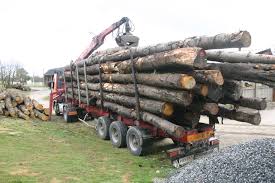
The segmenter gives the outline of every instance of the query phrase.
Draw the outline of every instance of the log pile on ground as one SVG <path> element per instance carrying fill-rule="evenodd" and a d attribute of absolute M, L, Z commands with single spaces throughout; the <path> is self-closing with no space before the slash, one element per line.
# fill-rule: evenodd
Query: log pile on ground
<path fill-rule="evenodd" d="M 23 119 L 28 120 L 31 118 L 36 118 L 40 119 L 44 121 L 48 121 L 49 120 L 49 116 L 48 109 L 43 107 L 44 106 L 40 104 L 35 100 L 30 98 L 19 93 L 7 91 L 3 91 L 1 92 L 0 93 L 0 115 L 22 118 Z"/>
<path fill-rule="evenodd" d="M 28 86 L 18 83 L 19 84 L 14 84 L 9 86 L 8 88 L 12 88 L 24 91 L 31 91 L 31 88 Z"/>
<path fill-rule="evenodd" d="M 68 97 L 70 99 L 79 99 L 82 103 L 90 105 L 95 105 L 132 118 L 139 118 L 160 128 L 169 134 L 175 136 L 186 129 L 194 128 L 199 124 L 201 115 L 207 115 L 211 124 L 218 122 L 217 116 L 231 119 L 256 125 L 260 123 L 261 118 L 258 110 L 262 110 L 266 108 L 266 101 L 262 99 L 242 98 L 242 88 L 239 81 L 250 81 L 262 83 L 271 86 L 275 85 L 275 76 L 270 69 L 272 68 L 262 64 L 257 68 L 253 57 L 253 65 L 245 63 L 238 64 L 232 63 L 208 63 L 207 56 L 213 60 L 222 60 L 217 58 L 216 54 L 210 57 L 210 52 L 206 49 L 215 49 L 248 47 L 251 42 L 251 35 L 246 31 L 229 34 L 219 34 L 215 36 L 205 36 L 188 38 L 182 41 L 177 41 L 150 46 L 131 48 L 126 47 L 120 48 L 115 48 L 97 52 L 86 59 L 65 67 L 65 75 Z M 252 112 L 238 110 L 239 106 L 257 110 Z M 226 109 L 224 104 L 231 104 L 235 106 L 234 110 Z M 140 108 L 140 114 L 137 112 Z"/>

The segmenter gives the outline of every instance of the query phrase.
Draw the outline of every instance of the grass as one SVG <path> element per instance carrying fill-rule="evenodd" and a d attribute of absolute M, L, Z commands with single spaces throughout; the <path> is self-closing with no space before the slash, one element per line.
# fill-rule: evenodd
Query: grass
<path fill-rule="evenodd" d="M 137 157 L 130 154 L 126 148 L 118 149 L 112 147 L 110 141 L 104 141 L 96 137 L 94 129 L 87 128 L 80 123 L 68 124 L 61 122 L 49 122 L 31 121 L 29 122 L 7 118 L 0 118 L 0 183 L 7 183 L 11 182 L 18 183 L 22 183 L 37 182 L 42 183 L 81 182 L 85 183 L 94 182 L 115 183 L 126 182 L 152 182 L 154 177 L 164 177 L 171 169 L 170 163 L 163 152 L 158 152 L 142 157 Z"/>

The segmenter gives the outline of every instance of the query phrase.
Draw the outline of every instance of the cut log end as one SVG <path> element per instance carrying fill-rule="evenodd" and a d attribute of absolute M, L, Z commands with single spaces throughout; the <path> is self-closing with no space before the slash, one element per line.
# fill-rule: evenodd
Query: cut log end
<path fill-rule="evenodd" d="M 196 83 L 195 79 L 191 76 L 189 76 L 183 75 L 180 80 L 180 84 L 181 88 L 190 90 L 191 89 L 195 87 Z"/>
<path fill-rule="evenodd" d="M 165 103 L 163 106 L 162 113 L 166 116 L 171 116 L 173 114 L 174 110 L 173 104 L 169 103 Z"/>
<path fill-rule="evenodd" d="M 239 35 L 241 36 L 240 41 L 241 42 L 243 47 L 249 47 L 251 44 L 251 36 L 249 32 L 247 31 L 241 31 L 243 32 Z"/>

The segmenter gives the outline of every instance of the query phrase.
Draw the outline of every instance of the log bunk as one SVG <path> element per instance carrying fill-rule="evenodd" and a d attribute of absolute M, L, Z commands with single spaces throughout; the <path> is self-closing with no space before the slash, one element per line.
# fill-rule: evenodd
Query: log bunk
<path fill-rule="evenodd" d="M 247 81 L 261 83 L 273 87 L 275 87 L 274 56 L 266 56 L 253 54 L 245 55 L 241 52 L 214 51 L 209 49 L 239 48 L 251 46 L 251 36 L 246 30 L 230 34 L 220 34 L 213 36 L 190 37 L 182 41 L 176 41 L 143 47 L 130 48 L 126 47 L 109 49 L 96 52 L 88 58 L 65 67 L 65 77 L 67 98 L 72 100 L 76 99 L 84 104 L 98 106 L 129 118 L 140 119 L 157 127 L 169 134 L 175 136 L 185 130 L 196 128 L 200 123 L 201 114 L 209 117 L 209 124 L 218 123 L 218 117 L 226 118 L 259 126 L 261 119 L 259 110 L 264 110 L 267 104 L 264 99 L 242 97 L 242 90 L 241 81 Z M 227 109 L 225 104 L 233 105 L 234 109 Z M 244 110 L 249 108 L 254 110 Z"/>

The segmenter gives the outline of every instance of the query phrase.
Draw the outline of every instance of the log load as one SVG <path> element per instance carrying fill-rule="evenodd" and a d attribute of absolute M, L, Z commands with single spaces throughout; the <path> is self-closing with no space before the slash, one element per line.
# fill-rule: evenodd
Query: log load
<path fill-rule="evenodd" d="M 193 98 L 193 94 L 189 92 L 185 91 L 171 90 L 143 85 L 138 84 L 138 91 L 141 96 L 144 96 L 153 99 L 168 102 L 177 104 L 185 106 L 187 106 L 191 103 Z M 125 85 L 123 84 L 103 83 L 102 86 L 103 90 L 108 92 L 134 96 L 135 92 L 135 90 L 133 84 L 129 84 Z M 98 91 L 100 90 L 100 84 L 94 83 L 88 83 L 87 86 L 89 90 Z M 81 89 L 86 89 L 86 85 L 87 84 L 83 83 L 80 85 Z M 77 84 L 75 82 L 73 87 L 77 88 Z M 68 82 L 68 86 L 72 85 Z"/>
<path fill-rule="evenodd" d="M 170 116 L 173 114 L 174 109 L 172 104 L 167 102 L 163 102 L 149 99 L 141 98 L 140 99 L 140 106 L 142 110 L 159 115 Z M 120 95 L 113 93 L 104 93 L 103 96 L 104 100 L 105 100 L 123 105 L 127 106 L 128 107 L 135 107 L 136 103 L 136 101 L 134 97 L 124 96 L 126 95 Z M 100 92 L 94 91 L 89 91 L 89 95 L 90 99 L 97 98 L 95 99 L 100 99 Z M 80 92 L 81 96 L 86 97 L 86 91 L 84 90 L 80 90 Z M 68 93 L 71 94 L 72 94 L 72 90 L 70 89 L 68 89 Z M 76 89 L 74 89 L 74 93 L 78 94 L 78 90 Z"/>
<path fill-rule="evenodd" d="M 191 37 L 186 39 L 182 41 L 174 41 L 166 43 L 149 46 L 144 47 L 130 48 L 121 49 L 115 50 L 115 52 L 111 54 L 105 54 L 92 55 L 90 58 L 82 60 L 78 65 L 82 67 L 85 61 L 87 65 L 91 65 L 99 63 L 99 59 L 102 63 L 108 61 L 116 61 L 127 60 L 131 58 L 131 51 L 133 54 L 133 58 L 142 57 L 153 54 L 173 50 L 178 48 L 191 47 L 199 47 L 207 50 L 208 49 L 236 48 L 247 47 L 251 45 L 251 36 L 249 32 L 245 31 L 239 31 L 239 32 L 227 34 L 226 33 L 218 34 L 214 36 L 209 36 Z M 70 69 L 65 68 L 68 70 Z"/>
<path fill-rule="evenodd" d="M 246 53 L 242 52 L 230 52 L 219 50 L 218 51 L 214 50 L 208 50 L 207 53 L 207 59 L 213 61 L 219 62 L 236 63 L 247 63 L 266 64 L 275 64 L 275 56 L 271 55 L 259 54 L 255 54 L 250 52 Z"/>

